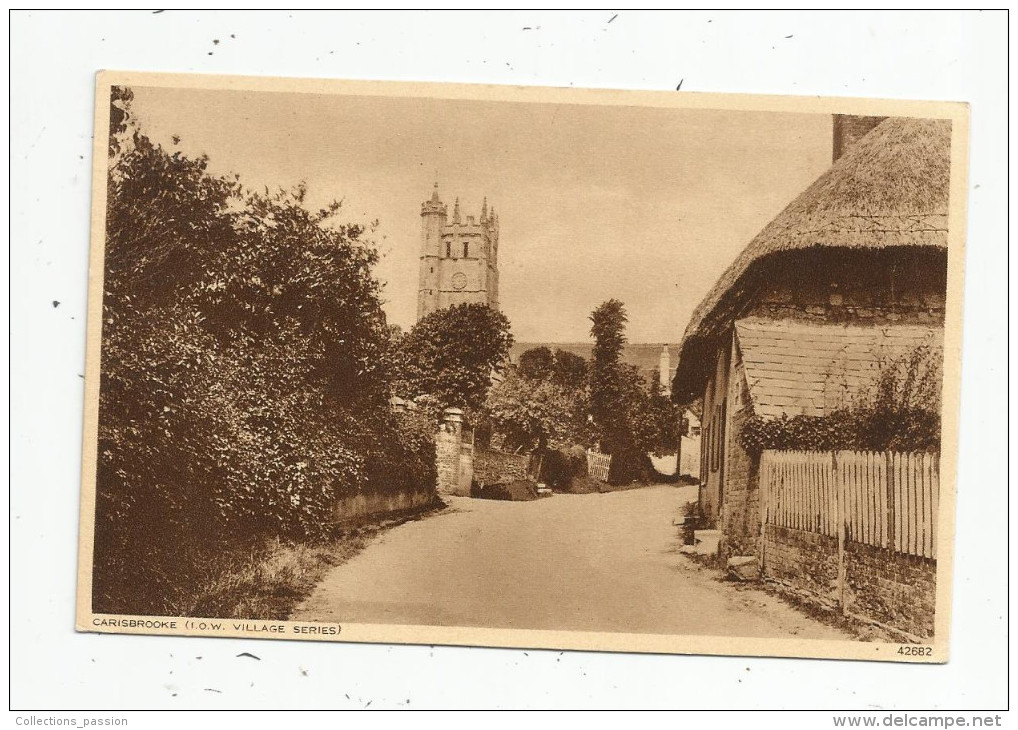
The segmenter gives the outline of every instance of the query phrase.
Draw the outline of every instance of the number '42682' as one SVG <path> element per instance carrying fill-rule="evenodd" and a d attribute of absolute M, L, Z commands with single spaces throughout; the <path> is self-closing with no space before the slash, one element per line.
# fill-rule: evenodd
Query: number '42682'
<path fill-rule="evenodd" d="M 924 646 L 902 645 L 897 651 L 898 655 L 911 656 L 932 656 L 932 647 L 928 646 Z"/>

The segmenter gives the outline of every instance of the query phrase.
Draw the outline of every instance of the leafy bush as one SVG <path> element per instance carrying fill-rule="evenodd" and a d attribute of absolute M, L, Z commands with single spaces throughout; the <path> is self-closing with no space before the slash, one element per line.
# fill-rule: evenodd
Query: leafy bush
<path fill-rule="evenodd" d="M 557 491 L 569 491 L 575 478 L 587 475 L 587 464 L 585 450 L 581 447 L 551 449 L 543 452 L 539 481 L 544 482 Z"/>
<path fill-rule="evenodd" d="M 475 498 L 504 501 L 531 501 L 539 498 L 535 483 L 528 480 L 517 480 L 512 482 L 480 485 L 476 484 L 472 486 L 471 496 Z"/>
<path fill-rule="evenodd" d="M 792 450 L 817 450 L 821 451 L 854 448 L 857 441 L 857 423 L 843 417 L 844 411 L 824 417 L 796 416 L 790 417 L 786 415 L 776 418 L 754 416 L 747 420 L 739 434 L 740 445 L 751 453 L 758 453 L 765 449 Z"/>
<path fill-rule="evenodd" d="M 437 479 L 435 451 L 435 422 L 425 414 L 408 411 L 396 416 L 395 438 L 385 442 L 391 452 L 386 461 L 381 472 L 374 475 L 376 482 L 380 483 L 384 473 L 392 489 L 404 492 L 434 485 Z"/>

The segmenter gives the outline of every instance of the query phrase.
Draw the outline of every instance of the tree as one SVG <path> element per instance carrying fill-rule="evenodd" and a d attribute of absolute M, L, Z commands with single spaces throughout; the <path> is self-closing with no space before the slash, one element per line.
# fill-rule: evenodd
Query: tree
<path fill-rule="evenodd" d="M 504 436 L 507 450 L 543 450 L 547 447 L 587 443 L 586 424 L 587 405 L 584 392 L 564 387 L 551 381 L 525 377 L 520 371 L 514 369 L 509 371 L 504 379 L 490 390 L 484 408 L 485 414 L 493 429 Z"/>
<path fill-rule="evenodd" d="M 556 349 L 554 370 L 552 378 L 557 384 L 574 389 L 581 389 L 585 387 L 588 373 L 588 367 L 586 359 L 574 353 L 561 349 Z"/>
<path fill-rule="evenodd" d="M 591 413 L 604 448 L 610 449 L 622 435 L 625 412 L 620 410 L 623 384 L 620 366 L 622 353 L 626 340 L 624 331 L 627 318 L 624 305 L 616 299 L 611 299 L 599 306 L 589 317 L 592 323 L 591 334 L 595 341 L 591 371 Z"/>
<path fill-rule="evenodd" d="M 501 313 L 483 304 L 465 303 L 433 312 L 415 324 L 399 344 L 399 364 L 401 377 L 408 396 L 430 395 L 438 399 L 443 407 L 481 408 L 491 383 L 492 372 L 502 368 L 508 356 L 513 340 L 508 319 Z"/>
<path fill-rule="evenodd" d="M 590 435 L 587 422 L 588 402 L 585 378 L 586 360 L 559 348 L 553 353 L 546 345 L 524 351 L 517 367 L 511 368 L 504 379 L 490 390 L 483 409 L 478 413 L 487 429 L 503 435 L 505 447 L 511 450 L 525 449 L 543 451 L 547 448 L 590 443 Z"/>
<path fill-rule="evenodd" d="M 520 357 L 519 366 L 519 371 L 522 377 L 537 380 L 549 379 L 554 371 L 556 363 L 555 357 L 549 348 L 545 346 L 527 349 Z"/>
<path fill-rule="evenodd" d="M 564 387 L 577 389 L 586 387 L 587 367 L 587 361 L 582 357 L 566 350 L 558 348 L 553 352 L 548 346 L 540 346 L 524 351 L 520 357 L 519 366 L 520 374 L 526 378 L 541 380 L 548 379 Z"/>
<path fill-rule="evenodd" d="M 108 156 L 113 160 L 122 148 L 125 136 L 129 128 L 130 118 L 130 107 L 133 101 L 134 95 L 132 90 L 126 87 L 112 86 L 111 91 L 110 124 Z"/>
<path fill-rule="evenodd" d="M 591 396 L 591 413 L 602 450 L 612 455 L 611 469 L 608 480 L 614 483 L 625 483 L 648 478 L 651 473 L 651 465 L 648 454 L 660 450 L 667 435 L 662 432 L 664 416 L 661 412 L 662 404 L 654 399 L 646 382 L 635 367 L 621 363 L 622 353 L 626 342 L 625 329 L 627 317 L 624 305 L 619 300 L 611 299 L 598 307 L 591 315 L 591 333 L 595 340 L 590 378 Z"/>
<path fill-rule="evenodd" d="M 679 442 L 683 428 L 682 421 L 682 409 L 673 402 L 669 396 L 664 393 L 661 386 L 657 369 L 652 372 L 649 389 L 648 400 L 648 408 L 654 423 L 654 438 L 651 451 L 654 455 L 660 457 L 678 452 Z"/>

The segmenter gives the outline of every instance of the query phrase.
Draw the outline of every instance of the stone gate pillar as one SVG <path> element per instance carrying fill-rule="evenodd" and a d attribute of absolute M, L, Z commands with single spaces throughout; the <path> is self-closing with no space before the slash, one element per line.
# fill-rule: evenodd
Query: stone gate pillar
<path fill-rule="evenodd" d="M 437 486 L 439 494 L 469 496 L 472 477 L 472 444 L 463 443 L 463 410 L 456 408 L 446 408 L 443 414 L 443 419 L 435 438 L 436 452 Z"/>

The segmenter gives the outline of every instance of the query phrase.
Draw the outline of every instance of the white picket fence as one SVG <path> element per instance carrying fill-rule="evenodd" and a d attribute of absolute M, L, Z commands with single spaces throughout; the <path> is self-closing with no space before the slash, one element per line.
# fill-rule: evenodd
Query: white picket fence
<path fill-rule="evenodd" d="M 588 448 L 586 453 L 587 457 L 588 472 L 590 476 L 603 482 L 607 482 L 610 468 L 611 456 Z"/>
<path fill-rule="evenodd" d="M 893 550 L 900 553 L 937 559 L 937 523 L 939 504 L 939 455 L 929 453 L 859 452 L 763 451 L 760 467 L 761 509 L 764 524 L 814 532 L 849 541 Z"/>

